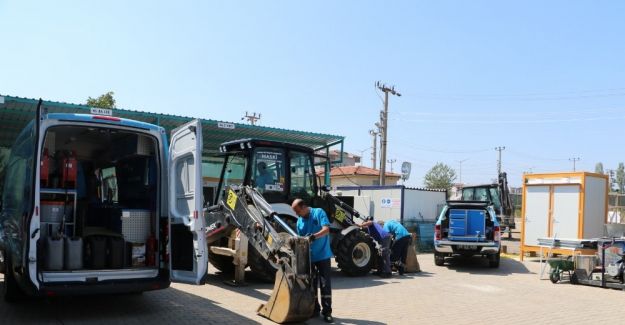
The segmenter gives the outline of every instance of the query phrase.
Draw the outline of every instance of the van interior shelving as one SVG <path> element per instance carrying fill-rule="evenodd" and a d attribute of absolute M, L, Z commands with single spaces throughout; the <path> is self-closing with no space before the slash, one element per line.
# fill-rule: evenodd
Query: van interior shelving
<path fill-rule="evenodd" d="M 43 282 L 83 281 L 90 278 L 101 280 L 119 278 L 140 278 L 157 276 L 158 246 L 155 241 L 158 230 L 157 208 L 159 204 L 158 185 L 158 150 L 156 139 L 149 135 L 112 127 L 68 126 L 54 126 L 47 130 L 41 155 L 40 190 L 40 236 L 36 247 L 44 258 L 38 259 L 38 267 Z"/>

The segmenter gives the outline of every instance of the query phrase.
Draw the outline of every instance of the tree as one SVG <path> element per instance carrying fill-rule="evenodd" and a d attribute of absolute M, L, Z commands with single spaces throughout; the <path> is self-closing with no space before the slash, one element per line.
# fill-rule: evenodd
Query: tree
<path fill-rule="evenodd" d="M 111 109 L 116 107 L 116 102 L 113 96 L 114 96 L 114 91 L 110 91 L 96 98 L 88 97 L 86 105 L 88 106 L 100 108 L 106 108 Z"/>
<path fill-rule="evenodd" d="M 620 162 L 616 171 L 616 183 L 619 193 L 623 193 L 625 190 L 625 164 L 621 162 L 621 164 Z"/>
<path fill-rule="evenodd" d="M 435 189 L 441 189 L 450 190 L 453 184 L 456 179 L 456 172 L 449 166 L 445 164 L 439 162 L 429 170 L 426 174 L 424 178 L 424 184 L 426 188 Z"/>
<path fill-rule="evenodd" d="M 600 162 L 598 162 L 595 167 L 595 173 L 602 174 L 604 174 L 604 168 L 602 163 Z"/>

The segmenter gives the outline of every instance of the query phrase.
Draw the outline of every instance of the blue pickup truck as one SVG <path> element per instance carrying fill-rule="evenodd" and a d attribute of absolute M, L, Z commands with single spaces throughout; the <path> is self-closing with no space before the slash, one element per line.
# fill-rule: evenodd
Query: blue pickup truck
<path fill-rule="evenodd" d="M 443 266 L 446 257 L 459 256 L 465 257 L 480 256 L 488 258 L 490 268 L 499 268 L 500 256 L 501 230 L 493 206 L 487 202 L 465 201 L 449 201 L 441 213 L 435 226 L 435 238 L 434 243 L 435 249 L 434 258 L 436 266 Z"/>

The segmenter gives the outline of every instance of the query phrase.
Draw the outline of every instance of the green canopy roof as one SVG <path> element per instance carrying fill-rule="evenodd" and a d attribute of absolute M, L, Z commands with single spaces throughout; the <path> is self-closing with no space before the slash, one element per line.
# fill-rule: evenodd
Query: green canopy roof
<path fill-rule="evenodd" d="M 342 145 L 344 140 L 342 136 L 332 135 L 268 127 L 226 122 L 209 119 L 201 119 L 203 127 L 204 145 L 204 153 L 208 155 L 217 152 L 220 144 L 224 142 L 245 138 L 253 138 L 293 143 L 309 147 L 318 150 L 324 149 L 337 145 Z M 11 147 L 17 135 L 28 122 L 34 118 L 36 107 L 38 100 L 34 99 L 0 95 L 0 147 Z M 193 119 L 192 117 L 164 114 L 160 114 L 117 108 L 112 110 L 114 116 L 146 122 L 161 126 L 170 134 L 171 130 Z M 44 101 L 43 106 L 50 112 L 79 113 L 91 114 L 91 107 L 85 105 L 48 101 Z"/>

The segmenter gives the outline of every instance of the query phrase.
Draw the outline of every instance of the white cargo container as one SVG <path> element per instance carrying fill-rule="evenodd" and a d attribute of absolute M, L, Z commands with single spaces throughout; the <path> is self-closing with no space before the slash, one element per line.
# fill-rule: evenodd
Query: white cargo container
<path fill-rule="evenodd" d="M 343 198 L 350 205 L 353 197 L 353 207 L 363 215 L 368 216 L 374 216 L 376 220 L 397 220 L 401 222 L 412 220 L 416 220 L 422 222 L 435 222 L 436 218 L 446 202 L 447 194 L 446 190 L 436 190 L 417 188 L 411 188 L 400 185 L 394 185 L 390 186 L 352 186 L 338 187 L 334 192 L 339 198 Z"/>
<path fill-rule="evenodd" d="M 537 252 L 541 249 L 538 245 L 538 238 L 553 237 L 561 239 L 588 239 L 604 236 L 604 225 L 607 220 L 608 198 L 608 175 L 583 172 L 572 172 L 570 173 L 536 174 L 526 174 L 523 178 L 523 199 L 522 210 L 521 251 L 522 255 L 527 252 Z"/>

